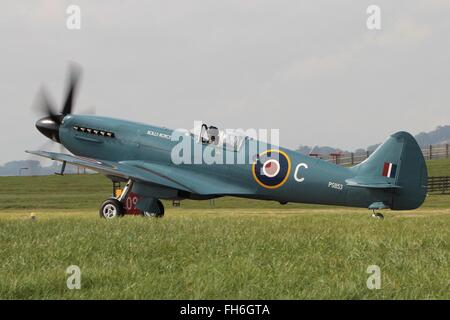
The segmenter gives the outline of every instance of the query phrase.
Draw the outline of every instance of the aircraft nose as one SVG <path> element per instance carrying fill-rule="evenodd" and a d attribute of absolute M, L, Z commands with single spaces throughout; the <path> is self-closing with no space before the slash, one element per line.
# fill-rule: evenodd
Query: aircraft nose
<path fill-rule="evenodd" d="M 36 128 L 44 135 L 54 141 L 59 142 L 60 142 L 59 137 L 59 124 L 54 121 L 51 117 L 46 117 L 39 119 L 36 123 Z"/>

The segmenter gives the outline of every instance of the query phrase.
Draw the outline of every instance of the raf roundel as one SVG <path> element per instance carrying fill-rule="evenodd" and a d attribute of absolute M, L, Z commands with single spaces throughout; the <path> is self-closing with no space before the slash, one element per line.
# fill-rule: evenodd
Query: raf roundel
<path fill-rule="evenodd" d="M 252 171 L 255 181 L 262 186 L 266 188 L 273 189 L 280 187 L 286 182 L 289 176 L 291 168 L 290 160 L 288 156 L 285 152 L 278 150 L 268 150 L 261 153 L 253 164 L 252 167 Z"/>
<path fill-rule="evenodd" d="M 263 173 L 266 176 L 270 178 L 276 177 L 280 170 L 280 165 L 277 159 L 269 159 L 264 163 L 262 167 Z"/>

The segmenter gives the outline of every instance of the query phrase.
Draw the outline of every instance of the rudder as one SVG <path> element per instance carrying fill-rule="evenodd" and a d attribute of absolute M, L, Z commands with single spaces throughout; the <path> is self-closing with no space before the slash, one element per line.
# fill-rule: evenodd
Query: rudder
<path fill-rule="evenodd" d="M 389 137 L 383 144 L 379 146 L 371 156 L 363 162 L 353 167 L 358 178 L 363 180 L 384 182 L 398 187 L 385 190 L 391 194 L 390 201 L 387 205 L 394 210 L 405 210 L 418 208 L 423 202 L 426 196 L 428 175 L 425 161 L 422 152 L 415 139 L 412 135 L 406 132 L 397 132 Z"/>

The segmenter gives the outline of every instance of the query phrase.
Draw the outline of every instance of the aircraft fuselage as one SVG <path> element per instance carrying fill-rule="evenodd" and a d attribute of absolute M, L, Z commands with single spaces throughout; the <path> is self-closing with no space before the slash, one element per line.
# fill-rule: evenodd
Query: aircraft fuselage
<path fill-rule="evenodd" d="M 278 201 L 281 203 L 294 202 L 367 207 L 375 201 L 390 202 L 392 197 L 390 193 L 379 190 L 368 190 L 361 188 L 349 188 L 346 183 L 346 179 L 352 178 L 357 174 L 350 168 L 340 166 L 284 148 L 277 148 L 282 161 L 280 161 L 280 173 L 271 178 L 262 173 L 262 168 L 255 168 L 255 159 L 249 159 L 243 164 L 231 163 L 196 164 L 192 163 L 174 164 L 171 157 L 173 149 L 179 141 L 170 140 L 173 130 L 139 123 L 96 116 L 70 115 L 65 117 L 59 131 L 61 143 L 75 155 L 92 158 L 119 162 L 127 160 L 139 160 L 186 168 L 201 175 L 215 176 L 219 179 L 225 179 L 240 186 L 246 186 L 251 192 L 237 196 Z M 235 152 L 236 158 L 260 142 L 247 138 L 241 150 Z M 191 137 L 193 148 L 200 144 L 202 153 L 208 148 L 216 147 L 201 144 Z M 226 152 L 222 149 L 217 148 L 215 152 Z M 106 133 L 102 135 L 97 132 Z"/>

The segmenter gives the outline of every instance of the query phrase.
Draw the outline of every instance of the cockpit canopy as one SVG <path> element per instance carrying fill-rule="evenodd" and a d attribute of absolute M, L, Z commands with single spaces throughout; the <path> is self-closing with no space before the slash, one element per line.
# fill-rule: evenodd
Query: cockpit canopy
<path fill-rule="evenodd" d="M 218 147 L 223 146 L 226 150 L 239 151 L 241 148 L 243 143 L 247 137 L 244 133 L 237 130 L 233 130 L 227 129 L 226 131 L 220 130 L 214 126 L 209 126 L 203 123 L 199 131 L 198 138 L 198 143 L 206 144 L 210 145 L 214 145 Z"/>

